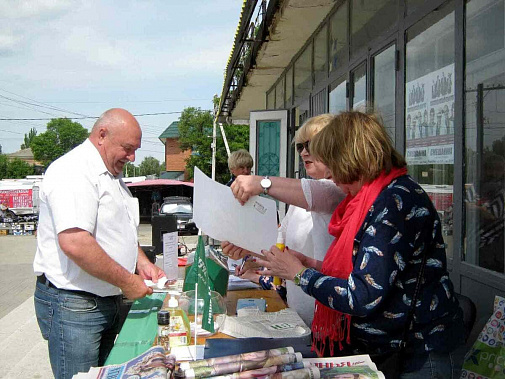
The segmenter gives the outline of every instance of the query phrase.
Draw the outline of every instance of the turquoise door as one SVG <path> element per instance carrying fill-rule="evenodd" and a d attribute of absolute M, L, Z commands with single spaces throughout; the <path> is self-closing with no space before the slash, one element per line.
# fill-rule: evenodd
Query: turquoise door
<path fill-rule="evenodd" d="M 279 176 L 280 170 L 280 142 L 281 121 L 257 121 L 257 131 L 258 135 L 257 142 L 257 157 L 256 159 L 257 175 L 264 176 Z"/>

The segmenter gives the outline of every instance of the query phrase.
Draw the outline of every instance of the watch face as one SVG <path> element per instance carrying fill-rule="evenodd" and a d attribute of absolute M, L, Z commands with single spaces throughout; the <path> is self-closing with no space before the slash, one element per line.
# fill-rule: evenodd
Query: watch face
<path fill-rule="evenodd" d="M 263 178 L 260 183 L 262 187 L 262 188 L 267 189 L 271 187 L 271 180 L 268 178 Z"/>

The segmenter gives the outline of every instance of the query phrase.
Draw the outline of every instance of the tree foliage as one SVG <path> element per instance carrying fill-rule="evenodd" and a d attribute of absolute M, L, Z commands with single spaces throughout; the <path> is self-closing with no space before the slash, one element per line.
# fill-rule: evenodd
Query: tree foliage
<path fill-rule="evenodd" d="M 0 155 L 0 179 L 17 179 L 24 178 L 28 175 L 34 174 L 34 167 L 26 162 L 18 158 L 15 158 L 11 160 L 5 155 Z"/>
<path fill-rule="evenodd" d="M 8 178 L 16 179 L 19 178 L 24 178 L 28 175 L 34 174 L 34 167 L 26 162 L 18 158 L 13 158 L 9 163 L 7 167 L 7 174 Z"/>
<path fill-rule="evenodd" d="M 192 153 L 186 161 L 186 168 L 188 172 L 189 178 L 193 178 L 195 165 L 207 175 L 211 177 L 212 169 L 211 165 L 212 161 L 212 140 L 213 116 L 211 112 L 192 107 L 189 107 L 184 109 L 179 120 L 179 145 L 182 151 L 191 150 Z M 246 125 L 229 125 L 225 124 L 224 128 L 231 152 L 232 151 L 242 148 L 248 149 L 249 133 L 249 127 Z M 229 180 L 230 176 L 227 163 L 228 158 L 223 139 L 218 126 L 217 130 L 216 151 L 216 181 L 225 183 Z"/>
<path fill-rule="evenodd" d="M 31 128 L 29 132 L 27 132 L 29 133 L 24 135 L 24 142 L 25 143 L 21 144 L 21 149 L 25 149 L 29 148 L 33 139 L 37 134 L 37 130 L 35 128 Z"/>
<path fill-rule="evenodd" d="M 0 154 L 0 179 L 4 179 L 9 177 L 7 175 L 8 171 L 8 167 L 9 161 L 6 155 L 2 154 Z"/>
<path fill-rule="evenodd" d="M 133 163 L 129 162 L 127 162 L 123 167 L 123 176 L 126 177 L 132 177 L 136 176 L 139 172 L 139 168 L 134 165 Z"/>
<path fill-rule="evenodd" d="M 151 175 L 155 175 L 159 176 L 161 171 L 161 166 L 159 160 L 153 157 L 149 156 L 150 157 L 145 157 L 139 166 L 140 175 L 143 176 Z"/>
<path fill-rule="evenodd" d="M 35 159 L 47 167 L 52 162 L 72 149 L 83 142 L 89 135 L 88 130 L 78 123 L 66 118 L 57 118 L 50 121 L 47 125 L 47 131 L 41 134 L 34 136 L 30 144 Z"/>

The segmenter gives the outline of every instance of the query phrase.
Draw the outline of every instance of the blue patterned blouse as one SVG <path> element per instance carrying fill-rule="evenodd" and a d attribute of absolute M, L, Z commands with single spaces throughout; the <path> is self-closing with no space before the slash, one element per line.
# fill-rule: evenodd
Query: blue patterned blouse
<path fill-rule="evenodd" d="M 427 261 L 421 287 L 416 304 L 413 329 L 409 332 L 406 351 L 406 371 L 417 371 L 425 361 L 428 351 L 449 352 L 462 342 L 463 332 L 462 312 L 456 299 L 453 295 L 453 286 L 447 273 L 445 246 L 442 235 L 439 216 L 427 194 L 409 175 L 403 175 L 392 182 L 379 195 L 370 209 L 361 228 L 355 237 L 353 256 L 353 270 L 347 280 L 326 276 L 314 269 L 305 270 L 301 278 L 301 286 L 304 291 L 325 305 L 353 316 L 351 330 L 352 347 L 359 347 L 360 351 L 368 353 L 389 351 L 397 348 L 401 339 L 422 260 L 422 254 L 427 253 Z"/>

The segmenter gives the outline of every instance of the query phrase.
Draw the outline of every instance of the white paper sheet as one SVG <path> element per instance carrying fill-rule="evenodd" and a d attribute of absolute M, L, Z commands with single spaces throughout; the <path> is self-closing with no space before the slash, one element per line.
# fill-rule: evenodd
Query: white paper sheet
<path fill-rule="evenodd" d="M 197 226 L 206 234 L 219 241 L 229 241 L 236 245 L 257 253 L 261 253 L 261 249 L 268 249 L 275 244 L 277 235 L 277 215 L 276 204 L 274 200 L 257 196 L 251 197 L 243 207 L 234 197 L 230 188 L 214 181 L 206 176 L 202 171 L 195 167 L 194 174 L 193 218 Z"/>

